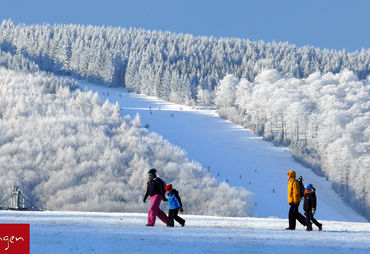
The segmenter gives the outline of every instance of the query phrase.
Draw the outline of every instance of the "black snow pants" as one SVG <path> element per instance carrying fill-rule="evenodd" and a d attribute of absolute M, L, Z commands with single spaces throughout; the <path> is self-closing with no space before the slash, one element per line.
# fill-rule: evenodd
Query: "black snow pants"
<path fill-rule="evenodd" d="M 300 203 L 296 204 L 291 203 L 290 205 L 289 214 L 289 228 L 294 230 L 296 227 L 296 220 L 297 220 L 304 226 L 308 225 L 307 224 L 306 221 L 306 217 L 305 217 L 300 213 L 299 212 L 299 204 Z"/>
<path fill-rule="evenodd" d="M 174 220 L 175 220 L 182 226 L 184 225 L 185 221 L 185 220 L 178 216 L 178 213 L 179 209 L 170 209 L 169 212 L 168 216 L 167 225 L 169 227 L 174 227 Z"/>
<path fill-rule="evenodd" d="M 312 230 L 312 221 L 321 231 L 322 224 L 317 221 L 314 217 L 312 213 L 312 211 L 305 211 L 306 219 L 307 228 L 308 230 Z"/>

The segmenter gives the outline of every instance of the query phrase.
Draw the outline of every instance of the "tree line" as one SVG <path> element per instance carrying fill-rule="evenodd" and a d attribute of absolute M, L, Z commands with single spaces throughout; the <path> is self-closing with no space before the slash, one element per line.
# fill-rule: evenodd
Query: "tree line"
<path fill-rule="evenodd" d="M 367 78 L 370 68 L 370 49 L 349 53 L 345 51 L 321 50 L 311 47 L 305 47 L 299 48 L 289 43 L 254 41 L 230 38 L 217 39 L 210 37 L 197 37 L 187 34 L 180 34 L 158 31 L 149 31 L 141 29 L 132 29 L 74 25 L 14 25 L 11 20 L 4 20 L 0 27 L 0 50 L 16 55 L 20 55 L 35 62 L 41 70 L 61 74 L 73 75 L 77 77 L 114 86 L 125 86 L 137 92 L 155 96 L 170 101 L 185 104 L 192 104 L 197 102 L 199 89 L 212 92 L 221 79 L 228 74 L 233 74 L 239 77 L 252 80 L 264 69 L 275 69 L 284 74 L 289 74 L 298 78 L 304 78 L 315 72 L 327 73 L 328 72 L 337 73 L 345 69 L 350 69 L 361 79 Z"/>

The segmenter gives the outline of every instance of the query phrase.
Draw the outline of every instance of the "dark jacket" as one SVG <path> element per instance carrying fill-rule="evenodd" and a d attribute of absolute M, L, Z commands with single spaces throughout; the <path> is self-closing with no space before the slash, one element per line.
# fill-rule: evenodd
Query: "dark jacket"
<path fill-rule="evenodd" d="M 181 199 L 179 195 L 177 190 L 176 189 L 172 189 L 168 194 L 168 202 L 169 210 L 176 209 L 178 209 L 182 207 L 182 204 Z"/>
<path fill-rule="evenodd" d="M 307 191 L 307 189 L 304 193 L 304 197 L 303 210 L 306 211 L 310 211 L 311 209 L 315 209 L 316 211 L 316 198 L 315 189 L 314 187 L 311 191 Z"/>
<path fill-rule="evenodd" d="M 164 198 L 165 200 L 165 184 L 163 180 L 158 177 L 153 177 L 147 184 L 147 189 L 144 198 L 145 201 L 148 196 L 150 196 L 151 197 L 155 195 L 161 195 L 163 200 Z"/>

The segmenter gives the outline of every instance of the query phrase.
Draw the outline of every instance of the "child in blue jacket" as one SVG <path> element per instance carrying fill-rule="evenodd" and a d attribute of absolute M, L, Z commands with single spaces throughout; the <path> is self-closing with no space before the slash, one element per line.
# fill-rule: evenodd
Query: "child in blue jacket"
<path fill-rule="evenodd" d="M 169 211 L 167 223 L 168 228 L 169 227 L 174 227 L 174 220 L 175 220 L 183 227 L 185 224 L 185 220 L 178 216 L 178 211 L 183 212 L 182 204 L 181 199 L 176 189 L 172 189 L 172 184 L 168 184 L 170 185 L 166 185 L 165 189 L 168 193 L 167 202 L 168 200 Z"/>
<path fill-rule="evenodd" d="M 305 188 L 303 209 L 305 213 L 307 220 L 307 231 L 312 231 L 312 221 L 318 228 L 320 232 L 322 229 L 322 224 L 317 221 L 314 217 L 314 216 L 316 209 L 316 199 L 315 188 L 311 185 L 313 184 L 308 184 Z"/>

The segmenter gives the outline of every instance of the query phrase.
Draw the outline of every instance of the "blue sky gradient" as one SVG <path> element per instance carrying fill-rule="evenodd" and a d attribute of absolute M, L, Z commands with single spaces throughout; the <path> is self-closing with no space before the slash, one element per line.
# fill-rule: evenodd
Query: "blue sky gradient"
<path fill-rule="evenodd" d="M 269 42 L 274 41 L 287 41 L 300 47 L 307 45 L 317 47 L 338 50 L 346 49 L 348 52 L 370 48 L 370 0 L 243 0 L 230 0 L 226 1 L 214 0 L 185 0 L 181 1 L 173 0 L 67 0 L 60 1 L 54 0 L 1 0 L 0 19 L 12 19 L 15 24 L 21 23 L 32 24 L 54 23 L 114 26 L 140 28 L 152 30 L 161 30 L 182 33 L 189 33 L 196 36 L 233 37 Z"/>

